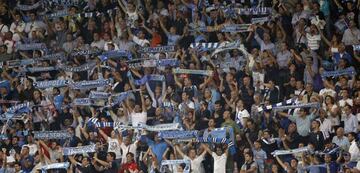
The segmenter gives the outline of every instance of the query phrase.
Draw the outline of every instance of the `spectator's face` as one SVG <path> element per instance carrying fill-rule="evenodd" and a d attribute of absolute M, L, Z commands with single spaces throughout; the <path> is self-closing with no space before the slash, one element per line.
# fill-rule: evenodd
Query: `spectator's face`
<path fill-rule="evenodd" d="M 215 111 L 220 111 L 221 109 L 221 104 L 215 104 Z"/>
<path fill-rule="evenodd" d="M 344 134 L 344 129 L 341 127 L 337 129 L 336 134 L 338 137 L 342 137 Z"/>
<path fill-rule="evenodd" d="M 228 119 L 230 116 L 230 112 L 229 111 L 225 111 L 223 114 L 223 118 L 226 119 Z"/>
<path fill-rule="evenodd" d="M 82 160 L 82 166 L 86 166 L 90 163 L 88 159 L 89 158 L 84 157 Z"/>
<path fill-rule="evenodd" d="M 222 149 L 219 147 L 217 147 L 216 152 L 217 155 L 219 156 L 223 154 Z"/>
<path fill-rule="evenodd" d="M 186 100 L 184 101 L 188 100 L 189 96 L 184 92 L 183 94 L 182 92 L 182 100 Z"/>
<path fill-rule="evenodd" d="M 245 161 L 247 162 L 251 162 L 252 161 L 252 157 L 248 154 L 247 153 L 243 156 L 245 156 Z"/>
<path fill-rule="evenodd" d="M 346 106 L 343 108 L 343 109 L 346 115 L 350 115 L 352 112 L 350 107 Z"/>
<path fill-rule="evenodd" d="M 141 112 L 141 108 L 140 105 L 135 105 L 134 111 L 137 113 L 140 113 Z"/>
<path fill-rule="evenodd" d="M 210 119 L 208 123 L 209 128 L 210 127 L 214 127 L 215 125 L 215 123 L 213 119 Z"/>
<path fill-rule="evenodd" d="M 192 160 L 193 159 L 196 157 L 196 150 L 195 149 L 191 149 L 189 152 L 189 156 Z"/>
<path fill-rule="evenodd" d="M 19 164 L 15 164 L 14 167 L 16 172 L 20 172 L 21 170 L 21 166 Z"/>
<path fill-rule="evenodd" d="M 292 159 L 290 164 L 292 168 L 296 168 L 297 166 L 297 161 L 294 159 Z"/>
<path fill-rule="evenodd" d="M 296 128 L 295 124 L 290 124 L 288 127 L 288 132 L 293 132 L 297 129 Z"/>
<path fill-rule="evenodd" d="M 352 134 L 348 134 L 347 136 L 349 141 L 352 142 L 355 138 Z"/>

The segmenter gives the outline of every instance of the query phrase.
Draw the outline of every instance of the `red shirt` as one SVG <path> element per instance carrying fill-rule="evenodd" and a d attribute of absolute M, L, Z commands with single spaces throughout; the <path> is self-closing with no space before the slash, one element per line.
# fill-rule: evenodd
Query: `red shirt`
<path fill-rule="evenodd" d="M 130 170 L 134 171 L 138 169 L 138 166 L 135 161 L 131 161 L 133 162 L 121 164 L 120 169 L 118 173 L 124 173 L 125 170 Z"/>

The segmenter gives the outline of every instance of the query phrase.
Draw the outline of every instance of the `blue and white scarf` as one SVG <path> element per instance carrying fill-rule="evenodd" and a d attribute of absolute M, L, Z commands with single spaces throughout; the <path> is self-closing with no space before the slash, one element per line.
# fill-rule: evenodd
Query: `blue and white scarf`
<path fill-rule="evenodd" d="M 16 6 L 16 8 L 22 11 L 29 11 L 35 9 L 36 9 L 41 6 L 42 2 L 42 0 L 38 1 L 37 3 L 30 5 L 25 5 L 18 3 Z"/>
<path fill-rule="evenodd" d="M 132 59 L 132 55 L 131 52 L 130 52 L 126 50 L 116 50 L 112 51 L 109 51 L 105 52 L 98 57 L 103 61 L 104 61 L 110 58 L 126 57 L 129 59 Z"/>
<path fill-rule="evenodd" d="M 70 72 L 79 72 L 91 70 L 96 66 L 96 62 L 95 61 L 92 61 L 88 62 L 79 66 L 75 67 L 67 66 L 61 66 L 60 68 L 65 71 Z"/>
<path fill-rule="evenodd" d="M 243 8 L 237 9 L 237 13 L 240 15 L 267 15 L 271 14 L 272 10 L 272 8 L 266 7 L 261 7 L 257 8 L 253 7 L 254 8 Z"/>
<path fill-rule="evenodd" d="M 47 165 L 43 166 L 40 168 L 42 172 L 42 173 L 46 173 L 48 171 L 46 170 L 57 169 L 63 169 L 67 170 L 70 165 L 69 162 L 63 162 L 61 163 L 54 163 Z"/>
<path fill-rule="evenodd" d="M 24 72 L 29 72 L 31 73 L 42 72 L 57 71 L 58 69 L 57 67 L 49 66 L 47 67 L 29 67 L 24 69 Z"/>
<path fill-rule="evenodd" d="M 198 131 L 162 131 L 158 133 L 159 137 L 165 139 L 187 139 L 198 138 Z"/>
<path fill-rule="evenodd" d="M 154 75 L 146 75 L 140 79 L 138 80 L 134 80 L 134 84 L 138 86 L 146 84 L 149 81 L 163 81 L 165 80 L 165 76 L 163 75 L 156 75 L 152 74 Z"/>
<path fill-rule="evenodd" d="M 111 81 L 108 79 L 97 79 L 99 80 L 86 81 L 74 82 L 69 84 L 70 88 L 73 89 L 91 89 L 99 87 L 103 87 L 111 84 Z"/>
<path fill-rule="evenodd" d="M 132 63 L 128 64 L 129 68 L 149 67 L 169 67 L 167 66 L 174 67 L 178 67 L 180 65 L 180 61 L 176 59 L 163 59 L 159 60 L 151 59 L 149 60 L 144 60 L 141 62 L 136 63 Z"/>
<path fill-rule="evenodd" d="M 30 44 L 18 44 L 16 45 L 16 49 L 21 51 L 32 50 L 46 49 L 46 44 L 42 43 L 32 43 Z"/>
<path fill-rule="evenodd" d="M 177 165 L 184 164 L 186 165 L 183 171 L 185 173 L 190 173 L 190 168 L 191 164 L 190 160 L 182 159 L 184 160 L 162 160 L 160 170 L 162 171 L 160 172 L 165 172 L 165 170 L 163 166 L 170 165 Z"/>
<path fill-rule="evenodd" d="M 211 57 L 219 53 L 224 51 L 229 50 L 237 49 L 244 50 L 244 49 L 243 45 L 242 45 L 240 40 L 237 40 L 237 41 L 226 43 L 222 45 L 215 49 L 215 50 L 211 55 Z"/>
<path fill-rule="evenodd" d="M 89 96 L 90 99 L 108 99 L 111 95 L 111 93 L 101 92 L 94 91 L 90 91 Z"/>
<path fill-rule="evenodd" d="M 190 48 L 202 49 L 211 50 L 218 48 L 220 45 L 220 43 L 218 42 L 212 42 L 208 43 L 192 43 L 190 44 Z"/>
<path fill-rule="evenodd" d="M 173 73 L 176 74 L 189 74 L 200 75 L 211 76 L 213 75 L 213 71 L 209 70 L 197 70 L 189 69 L 185 69 L 175 68 L 177 69 L 173 69 Z"/>
<path fill-rule="evenodd" d="M 139 52 L 142 53 L 154 53 L 169 52 L 175 52 L 175 46 L 159 46 L 157 47 L 144 47 L 140 48 Z"/>
<path fill-rule="evenodd" d="M 285 110 L 289 109 L 302 108 L 320 108 L 320 103 L 317 102 L 315 103 L 299 104 L 295 105 L 282 106 L 274 107 L 271 109 L 278 110 Z"/>
<path fill-rule="evenodd" d="M 71 53 L 70 54 L 71 57 L 80 56 L 95 55 L 99 55 L 101 52 L 101 50 L 96 49 L 92 49 L 90 50 L 86 50 L 74 51 Z"/>
<path fill-rule="evenodd" d="M 345 75 L 355 75 L 356 73 L 355 69 L 352 67 L 350 67 L 345 69 L 333 71 L 326 71 L 322 73 L 324 74 L 321 74 L 322 78 L 329 77 L 335 77 Z"/>
<path fill-rule="evenodd" d="M 13 106 L 8 109 L 7 110 L 6 112 L 0 115 L 0 120 L 8 120 L 14 118 L 17 114 L 26 113 L 27 113 L 31 111 L 30 104 L 31 103 L 27 102 L 25 103 L 24 103 L 16 105 Z"/>
<path fill-rule="evenodd" d="M 274 155 L 272 156 L 285 155 L 294 154 L 298 153 L 305 152 L 309 151 L 309 148 L 307 147 L 304 147 L 295 149 L 287 150 L 276 150 L 270 154 Z"/>
<path fill-rule="evenodd" d="M 266 17 L 252 18 L 251 21 L 252 24 L 262 24 L 266 22 L 270 21 L 271 17 L 270 16 L 266 16 Z"/>
<path fill-rule="evenodd" d="M 71 138 L 71 135 L 65 130 L 61 131 L 34 131 L 34 138 L 37 139 L 66 139 Z"/>
<path fill-rule="evenodd" d="M 33 85 L 35 88 L 41 89 L 44 89 L 54 87 L 63 87 L 67 86 L 70 82 L 69 80 L 52 80 L 50 81 L 42 81 L 34 82 Z"/>
<path fill-rule="evenodd" d="M 78 106 L 90 106 L 95 104 L 93 100 L 89 98 L 75 98 L 72 103 L 73 105 Z"/>
<path fill-rule="evenodd" d="M 96 147 L 95 143 L 94 145 L 90 145 L 77 147 L 67 147 L 63 148 L 63 154 L 66 156 L 78 154 L 82 154 L 87 153 L 95 152 Z"/>
<path fill-rule="evenodd" d="M 33 59 L 25 59 L 21 60 L 13 60 L 7 61 L 7 64 L 9 68 L 23 66 L 31 65 L 35 63 L 36 61 Z"/>
<path fill-rule="evenodd" d="M 283 106 L 291 105 L 295 103 L 295 99 L 289 99 L 283 102 L 280 102 L 276 104 L 266 106 L 262 106 L 258 107 L 258 112 L 261 112 L 265 110 L 271 110 L 276 107 Z"/>

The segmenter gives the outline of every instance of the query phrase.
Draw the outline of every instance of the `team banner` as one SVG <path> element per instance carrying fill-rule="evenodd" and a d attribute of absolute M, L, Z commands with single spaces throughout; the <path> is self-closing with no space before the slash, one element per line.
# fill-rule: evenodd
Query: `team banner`
<path fill-rule="evenodd" d="M 329 77 L 336 77 L 344 75 L 355 75 L 356 73 L 355 69 L 353 67 L 349 67 L 349 68 L 333 71 L 326 71 L 321 74 L 322 78 Z"/>
<path fill-rule="evenodd" d="M 71 135 L 65 130 L 61 131 L 34 131 L 34 138 L 37 139 L 66 139 L 71 138 Z"/>
<path fill-rule="evenodd" d="M 70 82 L 69 80 L 53 80 L 49 81 L 42 81 L 34 82 L 33 85 L 35 88 L 42 89 L 50 88 L 55 87 L 63 87 L 67 86 Z"/>
<path fill-rule="evenodd" d="M 190 160 L 186 160 L 184 159 L 182 160 L 162 160 L 161 165 L 161 169 L 160 167 L 161 172 L 165 172 L 165 167 L 163 166 L 167 166 L 176 165 L 184 164 L 186 165 L 184 169 L 183 170 L 184 173 L 190 173 L 190 167 L 191 163 Z"/>
<path fill-rule="evenodd" d="M 96 66 L 96 62 L 95 61 L 91 61 L 91 62 L 86 63 L 76 67 L 66 66 L 61 66 L 60 68 L 65 71 L 70 72 L 78 72 L 87 71 L 92 69 Z"/>
<path fill-rule="evenodd" d="M 173 73 L 176 74 L 189 74 L 200 75 L 211 76 L 213 75 L 213 71 L 209 70 L 197 70 L 189 69 L 185 69 L 175 68 L 177 69 L 173 69 Z"/>
<path fill-rule="evenodd" d="M 78 154 L 88 153 L 95 152 L 96 145 L 86 145 L 88 146 L 72 147 L 67 147 L 63 148 L 63 154 L 66 156 Z"/>
<path fill-rule="evenodd" d="M 47 165 L 43 166 L 40 168 L 42 172 L 42 173 L 46 173 L 48 171 L 46 170 L 57 169 L 63 169 L 67 170 L 70 165 L 69 162 L 63 162 L 61 163 L 54 163 Z"/>
<path fill-rule="evenodd" d="M 294 154 L 298 153 L 305 152 L 309 151 L 309 148 L 307 147 L 301 147 L 303 148 L 299 148 L 291 150 L 276 150 L 270 154 L 274 155 L 272 156 L 285 155 Z"/>
<path fill-rule="evenodd" d="M 159 46 L 157 47 L 143 47 L 139 49 L 139 52 L 142 53 L 154 53 L 169 52 L 175 52 L 175 46 Z"/>
<path fill-rule="evenodd" d="M 111 84 L 111 81 L 108 79 L 97 79 L 99 80 L 86 81 L 74 82 L 69 84 L 70 88 L 75 89 L 91 89 L 99 87 L 103 87 Z"/>
<path fill-rule="evenodd" d="M 271 14 L 272 10 L 272 8 L 266 7 L 255 7 L 251 8 L 243 8 L 237 9 L 237 13 L 240 15 L 267 15 Z"/>
<path fill-rule="evenodd" d="M 30 44 L 18 44 L 16 45 L 16 49 L 21 51 L 32 50 L 46 49 L 46 44 L 44 43 L 32 43 Z"/>

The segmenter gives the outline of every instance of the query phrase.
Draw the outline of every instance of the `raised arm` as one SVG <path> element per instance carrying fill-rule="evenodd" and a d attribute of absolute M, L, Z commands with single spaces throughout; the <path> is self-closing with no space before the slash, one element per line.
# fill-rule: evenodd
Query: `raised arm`
<path fill-rule="evenodd" d="M 118 0 L 118 3 L 122 11 L 126 14 L 127 12 L 127 10 L 120 0 Z"/>
<path fill-rule="evenodd" d="M 211 149 L 205 144 L 201 144 L 201 145 L 207 153 L 212 154 L 213 153 Z"/>
<path fill-rule="evenodd" d="M 280 166 L 286 171 L 287 169 L 287 167 L 281 159 L 277 156 L 276 155 L 276 159 Z"/>
<path fill-rule="evenodd" d="M 185 155 L 186 156 L 181 150 L 177 144 L 175 147 L 176 151 L 180 154 L 183 159 Z"/>
<path fill-rule="evenodd" d="M 142 91 L 140 91 L 140 95 L 142 107 L 142 112 L 146 112 L 146 106 L 144 97 Z"/>
<path fill-rule="evenodd" d="M 107 141 L 108 141 L 109 137 L 103 130 L 99 129 L 98 130 L 99 132 L 102 137 Z"/>
<path fill-rule="evenodd" d="M 164 25 L 161 19 L 158 20 L 161 28 L 165 33 L 167 35 L 169 35 L 169 32 Z"/>

